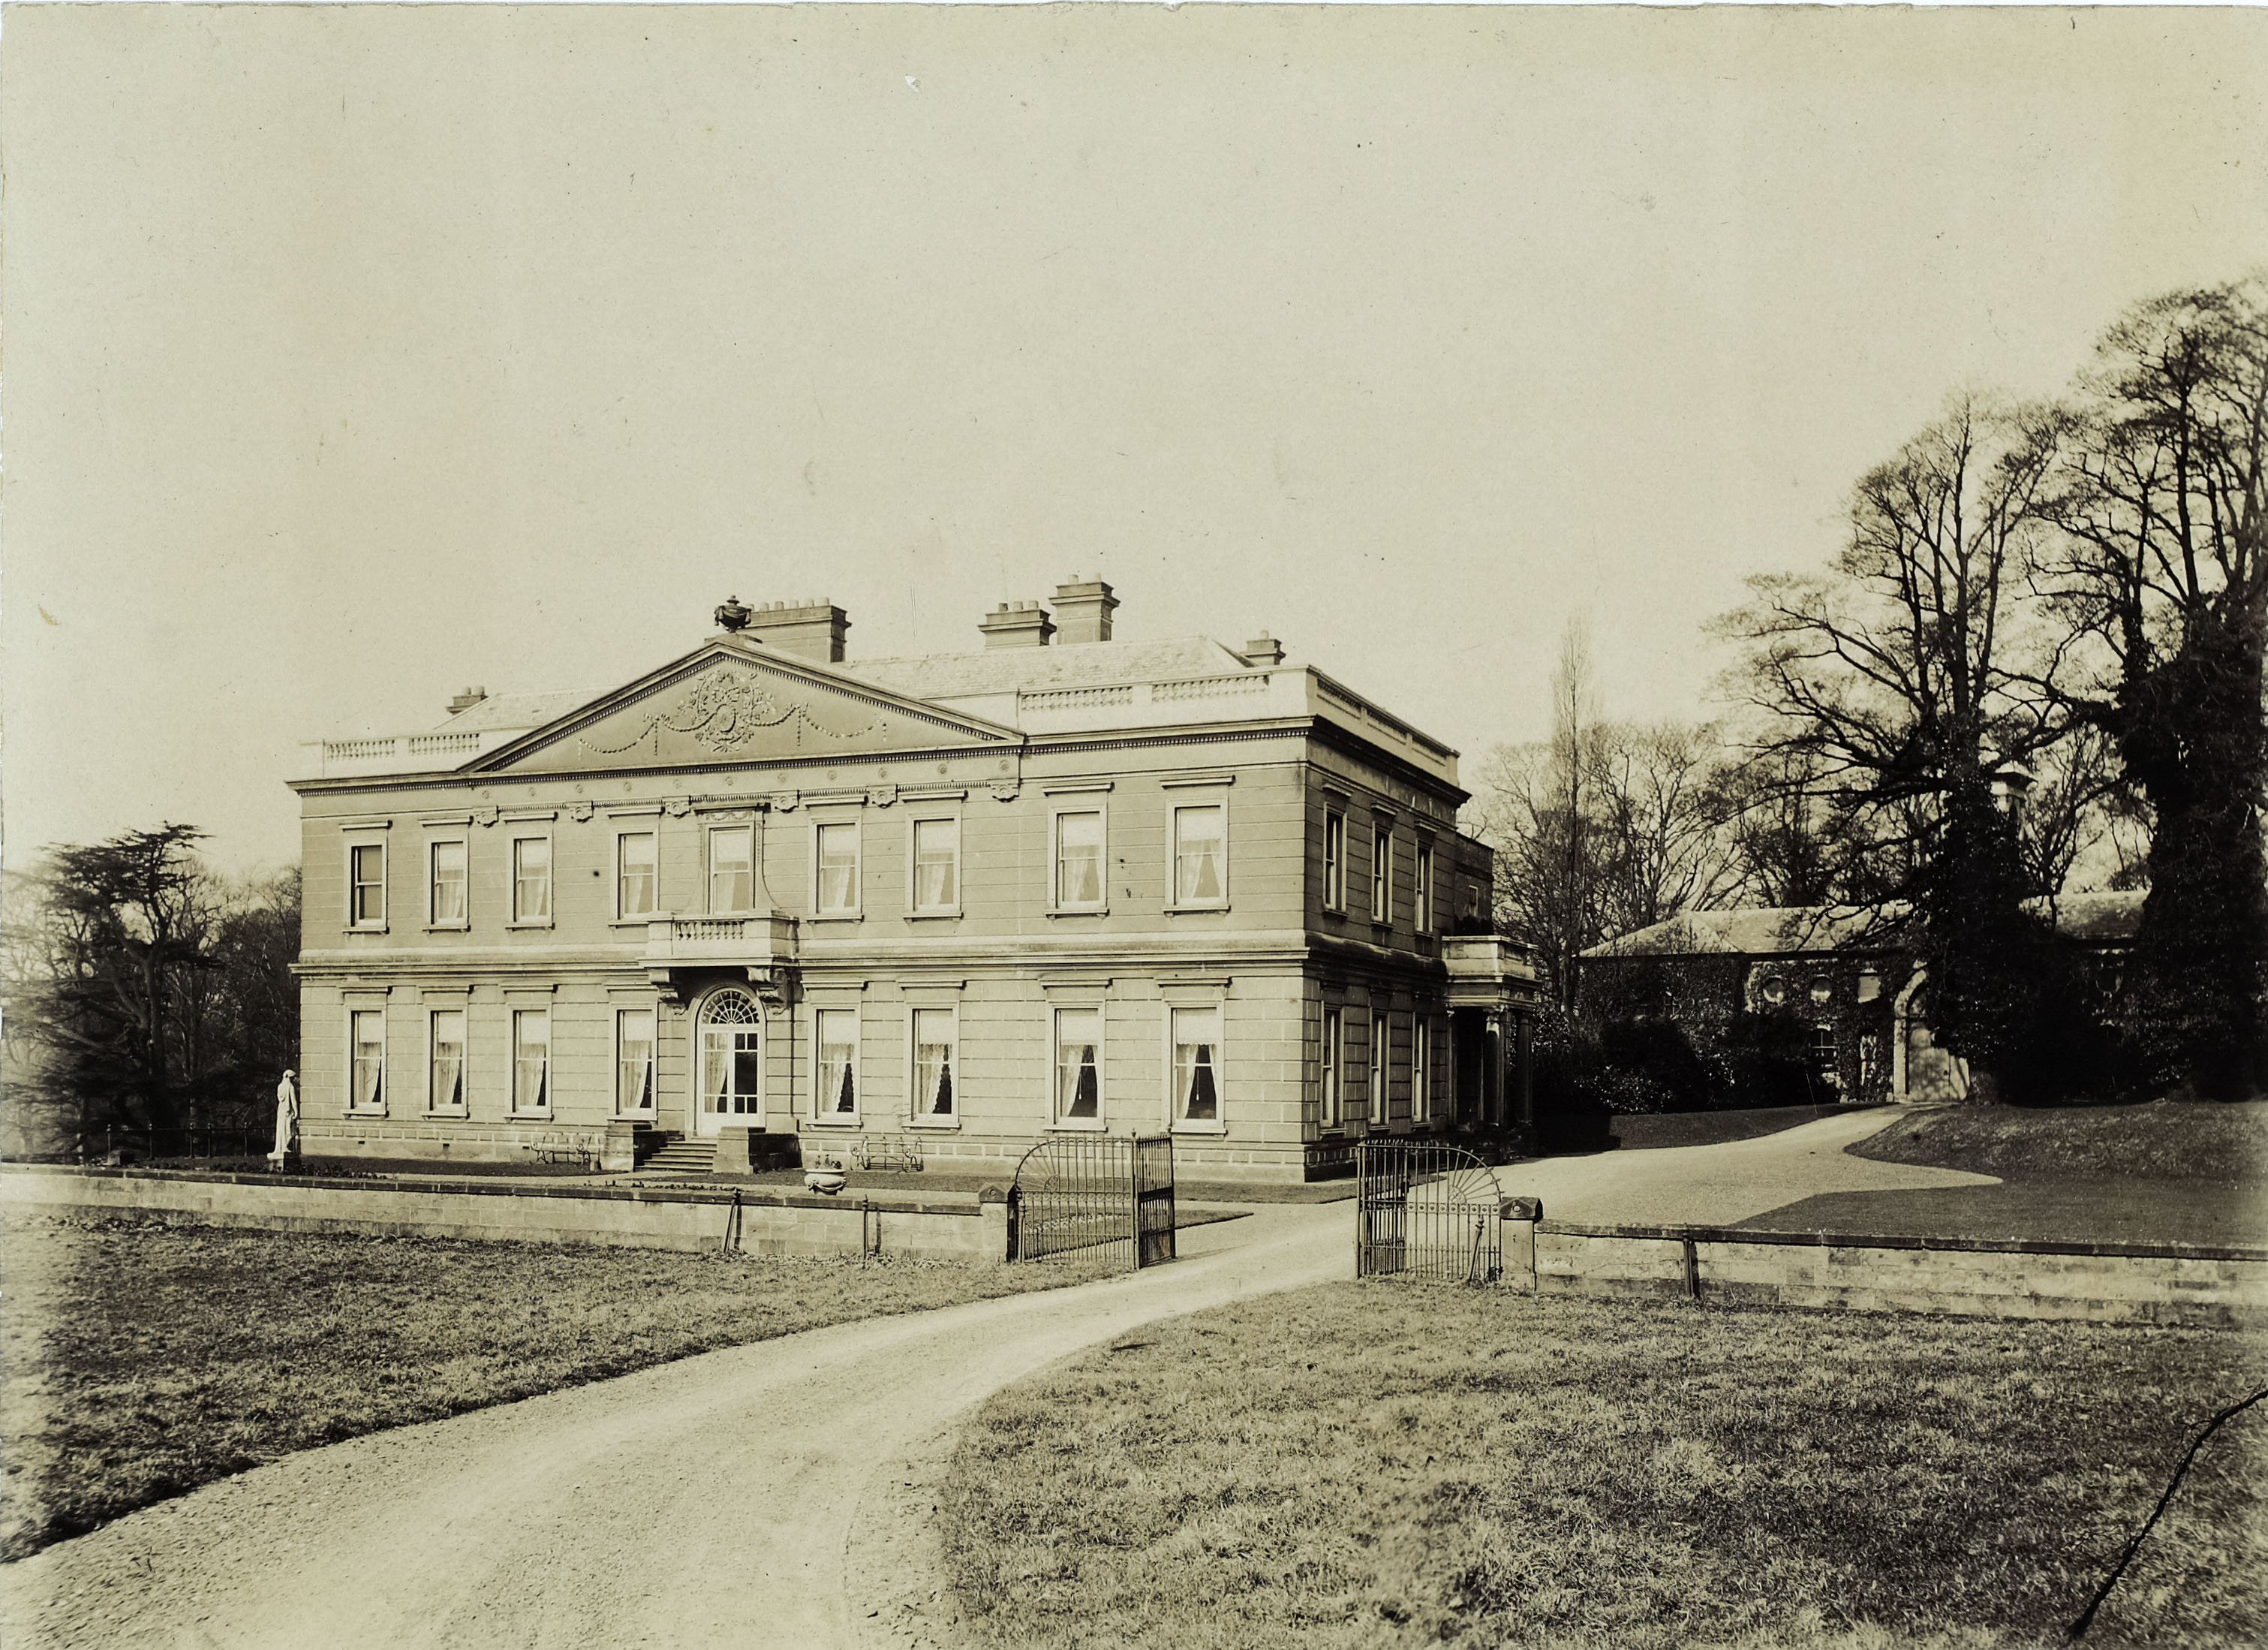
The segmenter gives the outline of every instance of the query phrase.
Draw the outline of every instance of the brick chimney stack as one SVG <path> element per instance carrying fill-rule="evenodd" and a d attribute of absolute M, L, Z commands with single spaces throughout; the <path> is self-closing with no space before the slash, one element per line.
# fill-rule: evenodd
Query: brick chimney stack
<path fill-rule="evenodd" d="M 1035 600 L 1012 603 L 1001 602 L 996 611 L 982 615 L 979 627 L 988 649 L 1047 645 L 1056 628 L 1047 610 Z"/>
<path fill-rule="evenodd" d="M 1108 584 L 1098 578 L 1082 581 L 1075 573 L 1070 581 L 1058 585 L 1054 598 L 1059 645 L 1110 641 L 1112 634 L 1112 613 L 1119 604 Z"/>
<path fill-rule="evenodd" d="M 1270 666 L 1281 663 L 1285 654 L 1281 642 L 1263 630 L 1259 637 L 1248 641 L 1241 652 L 1241 656 L 1249 666 Z"/>
<path fill-rule="evenodd" d="M 777 650 L 819 662 L 839 664 L 844 661 L 846 633 L 850 625 L 844 610 L 823 597 L 815 601 L 759 603 L 747 622 L 745 633 Z"/>
<path fill-rule="evenodd" d="M 487 696 L 486 688 L 468 686 L 449 702 L 448 713 L 453 717 L 484 701 Z"/>

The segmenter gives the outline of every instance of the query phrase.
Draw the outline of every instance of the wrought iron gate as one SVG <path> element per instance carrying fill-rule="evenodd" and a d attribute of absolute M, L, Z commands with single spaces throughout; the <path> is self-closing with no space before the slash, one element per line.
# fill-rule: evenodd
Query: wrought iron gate
<path fill-rule="evenodd" d="M 1502 1195 L 1491 1169 L 1470 1151 L 1430 1140 L 1364 1140 L 1356 1150 L 1358 1199 L 1357 1276 L 1407 1274 L 1439 1281 L 1477 1283 L 1493 1281 L 1500 1271 L 1499 1213 Z"/>
<path fill-rule="evenodd" d="M 1019 1166 L 1009 1199 L 1010 1259 L 1036 1259 L 1079 1251 L 1134 1269 L 1174 1258 L 1174 1181 L 1171 1137 L 1064 1136 L 1042 1142 L 1027 1153 Z"/>

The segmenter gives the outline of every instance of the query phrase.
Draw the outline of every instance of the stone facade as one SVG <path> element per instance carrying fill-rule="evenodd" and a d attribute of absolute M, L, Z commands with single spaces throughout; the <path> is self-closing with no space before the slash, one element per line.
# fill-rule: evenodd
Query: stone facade
<path fill-rule="evenodd" d="M 1503 1052 L 1533 982 L 1497 941 L 1450 935 L 1486 908 L 1489 851 L 1457 830 L 1456 755 L 1265 638 L 1240 652 L 1212 641 L 1112 642 L 1109 586 L 1086 580 L 1057 602 L 1064 642 L 1036 603 L 985 615 L 981 652 L 844 664 L 845 616 L 829 603 L 718 610 L 725 629 L 681 658 L 612 693 L 501 699 L 468 689 L 446 723 L 420 734 L 321 741 L 298 790 L 304 814 L 303 1131 L 309 1153 L 462 1159 L 521 1155 L 549 1131 L 752 1131 L 786 1143 L 917 1133 L 925 1160 L 1012 1162 L 1051 1131 L 1174 1132 L 1186 1175 L 1295 1179 L 1335 1169 L 1365 1131 L 1417 1131 L 1507 1109 Z"/>

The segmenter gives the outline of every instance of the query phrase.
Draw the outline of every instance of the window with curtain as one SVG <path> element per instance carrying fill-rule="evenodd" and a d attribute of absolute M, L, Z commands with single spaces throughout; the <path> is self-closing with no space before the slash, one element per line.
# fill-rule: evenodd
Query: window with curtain
<path fill-rule="evenodd" d="M 430 1015 L 431 1059 L 428 1109 L 443 1112 L 461 1112 L 465 1105 L 466 1012 L 460 1009 L 435 1011 Z"/>
<path fill-rule="evenodd" d="M 1369 1022 L 1369 1060 L 1367 1115 L 1371 1124 L 1382 1126 L 1388 1122 L 1388 1021 L 1385 1013 L 1373 1011 Z"/>
<path fill-rule="evenodd" d="M 549 1011 L 546 1010 L 516 1010 L 512 1014 L 513 1050 L 513 1109 L 518 1112 L 541 1112 L 549 1109 Z"/>
<path fill-rule="evenodd" d="M 431 921 L 437 926 L 463 926 L 468 918 L 468 846 L 464 841 L 445 840 L 431 843 Z"/>
<path fill-rule="evenodd" d="M 1102 1020 L 1101 1008 L 1065 1008 L 1056 1011 L 1057 1117 L 1058 1121 L 1101 1121 L 1100 1067 Z"/>
<path fill-rule="evenodd" d="M 711 1116 L 755 1116 L 762 1112 L 762 1012 L 753 998 L 743 991 L 727 990 L 711 996 L 702 1009 L 700 1048 L 702 1106 Z"/>
<path fill-rule="evenodd" d="M 917 1083 L 915 1097 L 915 1116 L 933 1120 L 955 1117 L 957 1101 L 954 1070 L 957 1050 L 956 1010 L 949 1008 L 919 1008 L 913 1011 L 913 1034 Z"/>
<path fill-rule="evenodd" d="M 855 1010 L 821 1010 L 815 1011 L 816 1085 L 814 1115 L 820 1117 L 854 1118 L 858 1113 L 857 1079 L 858 1016 Z"/>
<path fill-rule="evenodd" d="M 350 1015 L 351 1068 L 350 1098 L 351 1109 L 359 1111 L 383 1111 L 385 1101 L 384 1073 L 384 1014 L 382 1010 L 354 1010 Z"/>
<path fill-rule="evenodd" d="M 958 906 L 958 862 L 960 849 L 960 824 L 954 818 L 917 820 L 913 823 L 914 908 L 917 911 L 946 911 Z"/>
<path fill-rule="evenodd" d="M 1333 811 L 1326 813 L 1324 824 L 1322 899 L 1325 908 L 1336 910 L 1344 909 L 1345 902 L 1345 818 L 1343 813 Z"/>
<path fill-rule="evenodd" d="M 657 840 L 653 833 L 627 833 L 618 837 L 618 916 L 626 918 L 652 916 L 655 912 L 657 898 Z"/>
<path fill-rule="evenodd" d="M 516 838 L 512 846 L 514 876 L 513 921 L 523 923 L 549 923 L 551 914 L 551 843 L 548 837 Z"/>
<path fill-rule="evenodd" d="M 1221 1121 L 1219 1067 L 1221 1011 L 1216 1007 L 1174 1008 L 1170 1011 L 1175 1119 L 1180 1122 L 1212 1123 Z"/>
<path fill-rule="evenodd" d="M 385 924 L 385 850 L 382 843 L 353 845 L 350 851 L 350 919 L 352 925 L 379 927 Z"/>
<path fill-rule="evenodd" d="M 748 911 L 753 901 L 753 829 L 747 825 L 734 825 L 713 828 L 709 832 L 710 911 L 715 915 Z"/>
<path fill-rule="evenodd" d="M 1175 881 L 1175 903 L 1182 905 L 1216 905 L 1225 902 L 1225 807 L 1218 804 L 1179 807 L 1174 810 Z"/>
<path fill-rule="evenodd" d="M 1103 867 L 1104 830 L 1101 811 L 1061 812 L 1055 816 L 1056 905 L 1059 908 L 1101 907 L 1104 900 Z"/>
<path fill-rule="evenodd" d="M 617 1084 L 617 1111 L 625 1114 L 652 1113 L 655 1104 L 655 1066 L 656 1012 L 652 1009 L 622 1009 L 616 1011 Z"/>
<path fill-rule="evenodd" d="M 818 825 L 815 829 L 817 898 L 815 910 L 821 914 L 852 914 L 858 909 L 859 874 L 858 825 L 845 822 Z"/>
<path fill-rule="evenodd" d="M 1412 1121 L 1422 1121 L 1431 1116 L 1432 1108 L 1432 1028 L 1424 1016 L 1412 1015 L 1411 1078 L 1410 1111 Z"/>

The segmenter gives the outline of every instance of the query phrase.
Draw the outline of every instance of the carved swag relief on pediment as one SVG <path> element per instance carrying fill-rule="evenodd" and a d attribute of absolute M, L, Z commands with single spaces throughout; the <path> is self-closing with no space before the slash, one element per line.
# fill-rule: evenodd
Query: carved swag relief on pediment
<path fill-rule="evenodd" d="M 660 734 L 670 733 L 690 738 L 708 751 L 721 755 L 739 755 L 770 729 L 791 728 L 799 745 L 806 733 L 832 740 L 853 740 L 877 728 L 883 718 L 875 718 L 860 728 L 830 727 L 801 703 L 783 700 L 751 674 L 720 668 L 705 673 L 664 707 L 647 715 L 630 739 L 616 744 L 599 744 L 586 735 L 577 741 L 584 755 L 619 755 L 644 747 L 659 755 Z"/>

